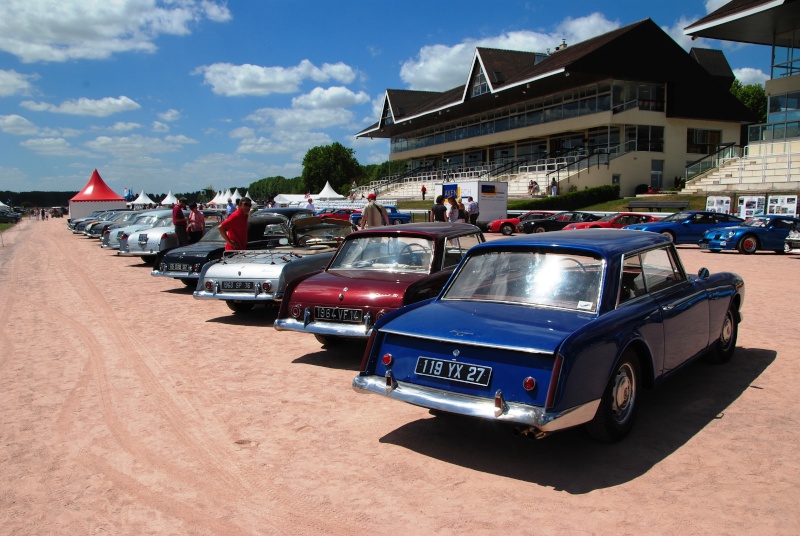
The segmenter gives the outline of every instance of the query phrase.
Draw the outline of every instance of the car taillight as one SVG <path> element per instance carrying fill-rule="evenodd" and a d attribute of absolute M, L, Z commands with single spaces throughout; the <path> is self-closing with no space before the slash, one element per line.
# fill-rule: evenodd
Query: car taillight
<path fill-rule="evenodd" d="M 272 283 L 269 281 L 264 281 L 266 282 L 262 283 L 262 288 L 264 292 L 267 292 L 271 290 L 272 288 Z"/>
<path fill-rule="evenodd" d="M 161 240 L 163 240 L 167 238 L 168 237 L 167 233 L 163 233 L 161 237 Z"/>
<path fill-rule="evenodd" d="M 382 356 L 382 363 L 387 367 L 392 365 L 393 361 L 393 356 L 389 353 L 387 353 Z"/>
<path fill-rule="evenodd" d="M 212 291 L 214 285 L 212 281 L 206 281 L 205 284 L 205 289 L 209 291 Z"/>
<path fill-rule="evenodd" d="M 528 376 L 530 377 L 526 377 L 523 381 L 523 386 L 526 391 L 532 391 L 536 386 L 536 380 L 532 377 Z"/>
<path fill-rule="evenodd" d="M 127 239 L 129 235 L 123 233 L 123 234 L 120 235 L 119 239 L 122 240 Z"/>
<path fill-rule="evenodd" d="M 294 305 L 291 309 L 290 313 L 294 318 L 298 318 L 301 316 L 302 312 L 302 308 L 298 305 Z"/>
<path fill-rule="evenodd" d="M 198 263 L 197 263 L 193 265 L 193 272 L 199 272 L 201 269 L 202 265 Z"/>

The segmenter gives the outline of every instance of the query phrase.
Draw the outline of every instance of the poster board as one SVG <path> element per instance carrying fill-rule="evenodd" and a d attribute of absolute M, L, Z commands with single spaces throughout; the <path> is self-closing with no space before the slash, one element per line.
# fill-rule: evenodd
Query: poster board
<path fill-rule="evenodd" d="M 764 214 L 766 197 L 764 196 L 740 196 L 738 199 L 738 208 L 737 215 L 742 218 L 750 218 L 756 215 Z"/>
<path fill-rule="evenodd" d="M 728 196 L 708 196 L 706 203 L 706 210 L 711 212 L 729 214 L 731 213 L 731 205 L 732 199 Z"/>
<path fill-rule="evenodd" d="M 770 195 L 768 200 L 767 209 L 767 214 L 774 214 L 795 215 L 797 212 L 797 195 Z"/>

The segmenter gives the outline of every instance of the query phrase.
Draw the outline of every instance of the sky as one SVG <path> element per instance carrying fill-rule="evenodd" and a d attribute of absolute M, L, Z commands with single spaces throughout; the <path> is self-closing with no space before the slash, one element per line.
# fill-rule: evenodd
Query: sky
<path fill-rule="evenodd" d="M 682 29 L 724 4 L 727 0 L 674 0 L 670 2 L 644 2 L 637 0 L 552 2 L 506 0 L 502 2 L 434 0 L 342 0 L 1 0 L 0 5 L 0 191 L 79 191 L 96 168 L 107 184 L 121 196 L 124 188 L 156 194 L 191 192 L 208 187 L 218 190 L 247 185 L 267 176 L 297 177 L 302 173 L 302 160 L 308 149 L 337 142 L 353 149 L 362 166 L 389 160 L 388 140 L 355 139 L 355 134 L 378 119 L 386 89 L 445 90 L 466 83 L 476 46 L 543 52 L 562 43 L 572 44 L 649 17 L 687 50 L 693 46 L 721 49 L 742 84 L 762 83 L 769 78 L 770 48 L 766 47 L 687 38 Z"/>

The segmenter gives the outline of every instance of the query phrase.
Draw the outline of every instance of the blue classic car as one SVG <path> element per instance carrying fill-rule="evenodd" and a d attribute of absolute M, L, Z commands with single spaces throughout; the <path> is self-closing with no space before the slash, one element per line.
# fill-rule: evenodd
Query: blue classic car
<path fill-rule="evenodd" d="M 641 389 L 653 386 L 700 355 L 716 362 L 728 362 L 735 349 L 744 293 L 743 279 L 732 273 L 711 274 L 703 267 L 696 276 L 686 274 L 674 245 L 664 235 L 617 230 L 593 229 L 529 235 L 486 242 L 470 249 L 438 297 L 402 308 L 381 318 L 375 325 L 359 373 L 352 383 L 357 392 L 379 394 L 431 409 L 513 424 L 518 432 L 538 438 L 559 430 L 585 424 L 591 436 L 602 441 L 618 441 L 631 430 L 638 409 Z"/>
<path fill-rule="evenodd" d="M 705 211 L 682 211 L 665 217 L 657 221 L 626 226 L 624 229 L 656 232 L 668 237 L 676 244 L 697 244 L 706 231 L 715 228 L 739 225 L 745 221 L 741 218 L 728 214 Z"/>
<path fill-rule="evenodd" d="M 403 213 L 398 211 L 397 207 L 393 206 L 383 206 L 387 213 L 388 218 L 391 225 L 397 225 L 411 222 L 411 215 L 407 213 Z M 360 226 L 362 213 L 359 212 L 351 214 L 350 219 L 351 223 L 357 226 Z"/>
<path fill-rule="evenodd" d="M 785 241 L 791 231 L 797 229 L 800 223 L 800 219 L 785 215 L 767 215 L 754 217 L 739 225 L 733 227 L 719 228 L 707 231 L 699 242 L 700 248 L 713 252 L 719 252 L 723 250 L 736 250 L 745 254 L 751 254 L 760 249 L 784 253 Z"/>

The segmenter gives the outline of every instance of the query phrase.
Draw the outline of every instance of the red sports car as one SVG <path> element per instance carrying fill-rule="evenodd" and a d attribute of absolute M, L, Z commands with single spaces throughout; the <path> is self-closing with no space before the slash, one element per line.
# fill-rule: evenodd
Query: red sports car
<path fill-rule="evenodd" d="M 319 211 L 315 214 L 322 219 L 331 218 L 349 221 L 351 214 L 356 213 L 361 213 L 361 210 L 355 209 L 339 208 L 341 209 L 324 209 L 323 211 Z"/>
<path fill-rule="evenodd" d="M 286 288 L 274 327 L 279 330 L 288 330 L 314 334 L 322 344 L 329 345 L 346 340 L 368 339 L 376 319 L 403 306 L 437 296 L 461 259 L 471 247 L 484 242 L 484 236 L 476 226 L 463 223 L 438 223 L 413 223 L 396 226 L 377 227 L 354 232 L 346 236 L 325 270 L 293 279 Z"/>
<path fill-rule="evenodd" d="M 600 219 L 595 221 L 577 222 L 565 226 L 563 230 L 571 230 L 593 228 L 621 228 L 627 225 L 642 223 L 646 223 L 658 220 L 660 218 L 650 215 L 638 213 L 621 212 L 607 215 Z"/>
<path fill-rule="evenodd" d="M 536 220 L 545 218 L 559 211 L 545 210 L 533 210 L 519 217 L 506 218 L 490 221 L 487 228 L 488 232 L 499 232 L 505 235 L 512 235 L 516 229 L 517 225 L 521 222 Z"/>

